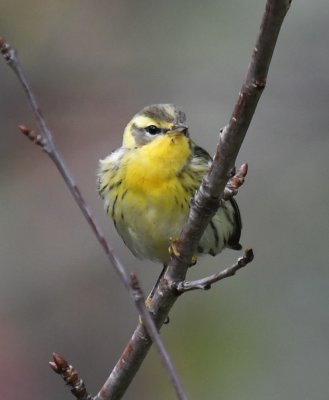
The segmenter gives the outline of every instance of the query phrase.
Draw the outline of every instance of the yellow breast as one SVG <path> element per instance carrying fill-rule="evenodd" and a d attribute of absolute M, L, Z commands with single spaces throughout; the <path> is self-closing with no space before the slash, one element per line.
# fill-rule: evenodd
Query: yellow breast
<path fill-rule="evenodd" d="M 166 262 L 169 256 L 168 251 L 169 239 L 178 235 L 183 222 L 188 212 L 188 204 L 190 197 L 183 184 L 180 174 L 191 155 L 189 139 L 182 133 L 173 135 L 163 135 L 146 145 L 129 151 L 122 159 L 121 166 L 122 174 L 122 181 L 113 216 L 116 223 L 116 227 L 126 244 L 135 255 L 141 258 L 147 258 Z"/>

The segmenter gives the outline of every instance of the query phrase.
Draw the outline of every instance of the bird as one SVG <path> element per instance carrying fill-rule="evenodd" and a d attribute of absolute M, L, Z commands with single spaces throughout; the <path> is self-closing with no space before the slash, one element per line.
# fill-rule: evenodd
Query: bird
<path fill-rule="evenodd" d="M 185 113 L 173 104 L 154 104 L 143 108 L 133 117 L 124 130 L 122 146 L 112 152 L 99 162 L 97 177 L 97 187 L 99 195 L 104 202 L 106 212 L 113 221 L 115 228 L 130 251 L 139 259 L 147 259 L 167 266 L 171 253 L 169 249 L 173 240 L 179 236 L 183 224 L 188 215 L 191 201 L 203 178 L 210 168 L 212 159 L 208 152 L 194 142 L 190 137 Z M 240 238 L 242 225 L 239 208 L 235 200 L 231 198 L 223 202 L 207 226 L 196 248 L 196 256 L 207 254 L 214 256 L 220 253 L 224 248 L 241 249 Z"/>

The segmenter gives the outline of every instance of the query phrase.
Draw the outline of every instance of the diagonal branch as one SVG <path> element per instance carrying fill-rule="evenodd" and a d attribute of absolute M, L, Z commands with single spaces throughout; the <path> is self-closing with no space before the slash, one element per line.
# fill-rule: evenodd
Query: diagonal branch
<path fill-rule="evenodd" d="M 147 331 L 159 353 L 171 380 L 173 386 L 179 399 L 188 399 L 184 391 L 178 378 L 177 372 L 174 367 L 161 339 L 156 327 L 151 317 L 149 311 L 145 306 L 145 298 L 138 281 L 135 273 L 131 273 L 131 282 L 132 288 L 134 292 L 134 297 L 136 305 L 140 313 L 141 317 L 141 323 L 147 327 Z M 150 318 L 153 324 L 147 323 Z"/>
<path fill-rule="evenodd" d="M 246 78 L 229 122 L 220 134 L 216 154 L 211 168 L 208 174 L 204 179 L 192 202 L 188 219 L 184 225 L 177 246 L 179 256 L 173 256 L 165 274 L 160 283 L 158 289 L 155 293 L 150 306 L 158 329 L 165 323 L 168 313 L 178 297 L 178 293 L 172 282 L 184 281 L 196 247 L 206 227 L 218 208 L 219 201 L 223 194 L 225 186 L 230 176 L 230 171 L 235 163 L 236 158 L 257 105 L 258 101 L 265 86 L 268 70 L 283 20 L 290 6 L 291 0 L 267 0 L 266 6 L 258 38 L 251 59 Z M 95 400 L 116 400 L 121 398 L 144 359 L 151 345 L 151 340 L 145 340 L 145 331 L 139 323 L 122 355 L 119 359 L 113 371 L 96 397 Z"/>
<path fill-rule="evenodd" d="M 155 344 L 160 356 L 162 362 L 171 380 L 176 391 L 177 397 L 181 400 L 186 400 L 187 396 L 185 393 L 169 355 L 162 341 L 154 323 L 151 315 L 146 308 L 143 295 L 136 275 L 130 278 L 123 265 L 111 248 L 99 226 L 92 214 L 77 185 L 70 173 L 54 143 L 51 130 L 49 129 L 43 116 L 36 98 L 26 78 L 21 65 L 17 57 L 16 52 L 5 40 L 4 38 L 0 37 L 0 51 L 20 82 L 27 96 L 38 125 L 40 133 L 37 134 L 24 125 L 19 126 L 20 131 L 33 142 L 38 145 L 47 153 L 58 169 L 75 200 L 106 254 L 111 264 L 112 264 L 129 293 L 135 302 L 137 308 L 142 316 L 142 324 L 140 324 L 145 331 L 145 336 L 149 336 Z"/>

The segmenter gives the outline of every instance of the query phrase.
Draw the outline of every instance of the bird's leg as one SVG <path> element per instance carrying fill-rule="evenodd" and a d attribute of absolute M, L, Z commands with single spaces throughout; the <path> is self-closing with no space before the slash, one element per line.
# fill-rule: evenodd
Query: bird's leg
<path fill-rule="evenodd" d="M 147 298 L 145 302 L 147 308 L 149 308 L 151 302 L 158 287 L 160 282 L 164 275 L 166 271 L 167 267 L 166 263 L 165 265 L 164 263 L 163 268 L 151 292 Z"/>
<path fill-rule="evenodd" d="M 155 284 L 147 298 L 145 302 L 146 307 L 150 309 L 151 302 L 158 287 L 160 283 L 160 282 L 164 275 L 167 269 L 167 264 L 164 264 L 161 272 Z M 170 238 L 170 246 L 168 250 L 169 250 L 170 255 L 174 255 L 178 257 L 180 255 L 178 250 L 176 246 L 178 242 L 178 239 L 176 239 Z M 197 260 L 197 256 L 193 256 L 191 260 L 191 265 L 189 266 L 193 266 L 196 264 Z"/>
<path fill-rule="evenodd" d="M 175 238 L 171 237 L 169 238 L 170 244 L 170 245 L 168 249 L 170 256 L 174 256 L 179 257 L 180 255 L 179 251 L 178 250 L 177 245 L 180 243 L 179 238 Z"/>
<path fill-rule="evenodd" d="M 171 236 L 170 241 L 170 245 L 168 250 L 170 255 L 173 256 L 180 257 L 180 253 L 177 247 L 178 244 L 180 244 L 180 240 L 177 238 L 172 238 Z M 197 255 L 193 255 L 191 259 L 190 265 L 189 265 L 190 267 L 194 266 L 197 262 Z"/>

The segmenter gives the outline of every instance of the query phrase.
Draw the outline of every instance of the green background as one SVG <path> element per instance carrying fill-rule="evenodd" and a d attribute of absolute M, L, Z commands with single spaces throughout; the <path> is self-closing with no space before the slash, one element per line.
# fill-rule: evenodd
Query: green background
<path fill-rule="evenodd" d="M 163 328 L 162 335 L 191 399 L 291 400 L 296 399 L 328 400 L 329 365 L 328 170 L 328 117 L 329 83 L 328 72 L 329 6 L 327 0 L 305 1 L 295 0 L 284 23 L 273 58 L 267 84 L 237 162 L 249 161 L 249 176 L 238 197 L 244 224 L 242 244 L 255 250 L 255 261 L 236 276 L 214 286 L 211 291 L 190 293 L 182 297 L 170 314 L 171 323 Z M 96 191 L 96 170 L 98 160 L 120 145 L 123 128 L 135 112 L 150 103 L 173 102 L 186 111 L 192 137 L 210 152 L 214 153 L 219 129 L 227 123 L 245 75 L 259 27 L 265 1 L 123 1 L 73 0 L 69 1 L 3 0 L 0 5 L 0 32 L 16 48 L 64 158 L 116 252 L 130 271 L 136 271 L 146 291 L 150 289 L 161 267 L 136 260 L 123 245 L 106 217 Z M 35 123 L 21 88 L 10 70 L 0 61 L 0 398 L 5 400 L 68 399 L 72 396 L 47 365 L 53 350 L 62 354 L 77 368 L 92 393 L 97 393 L 127 342 L 138 320 L 135 308 L 49 159 L 17 131 L 17 125 L 23 122 L 34 128 Z M 175 399 L 175 394 L 153 349 L 126 395 L 126 399 Z M 190 277 L 201 277 L 219 270 L 235 261 L 239 253 L 228 251 L 216 258 L 203 257 L 190 273 Z"/>

